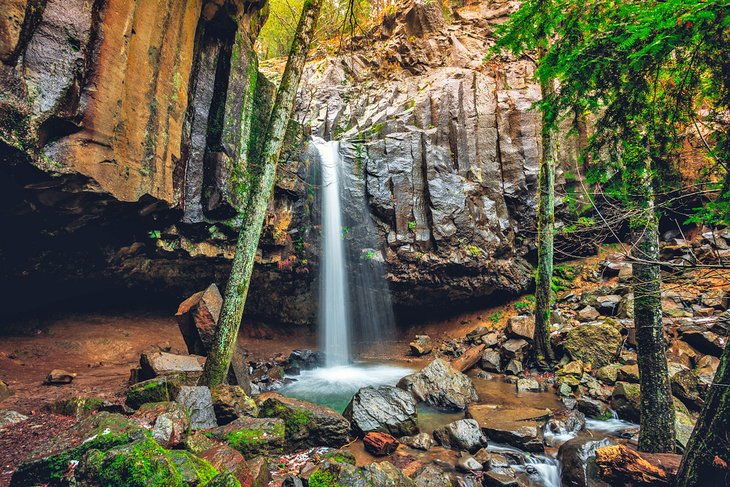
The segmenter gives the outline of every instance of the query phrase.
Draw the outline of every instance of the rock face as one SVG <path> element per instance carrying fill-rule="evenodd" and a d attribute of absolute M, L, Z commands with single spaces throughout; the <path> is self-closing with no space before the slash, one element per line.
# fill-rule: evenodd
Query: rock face
<path fill-rule="evenodd" d="M 16 168 L 2 167 L 2 192 L 17 195 L 22 208 L 14 217 L 25 224 L 28 241 L 47 242 L 36 236 L 51 231 L 62 235 L 40 252 L 18 241 L 0 275 L 6 290 L 22 276 L 49 287 L 63 276 L 68 294 L 96 279 L 140 289 L 165 288 L 174 296 L 224 282 L 235 242 L 235 213 L 240 203 L 232 167 L 256 153 L 262 117 L 271 99 L 272 85 L 259 72 L 252 46 L 265 15 L 264 0 L 197 0 L 182 2 L 47 0 L 44 9 L 29 8 L 33 1 L 4 1 L 0 41 L 0 87 L 6 96 L 0 103 L 0 149 L 4 159 L 21 162 Z M 540 96 L 530 61 L 498 58 L 485 65 L 494 25 L 503 22 L 510 9 L 501 4 L 454 11 L 450 24 L 430 2 L 402 0 L 377 29 L 376 42 L 356 40 L 347 56 L 325 58 L 308 65 L 295 117 L 318 135 L 339 135 L 345 160 L 345 215 L 350 251 L 360 256 L 366 232 L 375 235 L 397 305 L 421 306 L 446 299 L 456 302 L 497 293 L 519 293 L 529 288 L 532 272 L 524 257 L 530 249 L 535 207 L 534 193 L 540 150 L 539 114 L 530 108 Z M 266 224 L 247 309 L 252 314 L 294 323 L 312 322 L 316 312 L 312 297 L 318 217 L 308 190 L 316 160 L 310 148 L 296 140 L 279 179 Z M 561 139 L 561 161 L 572 168 L 577 155 L 577 136 Z M 64 262 L 57 276 L 36 274 L 32 269 L 49 262 Z M 361 201 L 367 201 L 374 218 L 362 218 Z"/>
<path fill-rule="evenodd" d="M 416 399 L 441 408 L 450 409 L 464 409 L 471 403 L 479 399 L 476 390 L 470 379 L 462 373 L 454 369 L 447 363 L 441 359 L 436 359 L 420 371 L 402 378 L 396 386 L 410 392 Z"/>
<path fill-rule="evenodd" d="M 361 389 L 357 392 L 343 413 L 344 417 L 349 420 L 354 434 L 361 436 L 369 432 L 380 432 L 389 433 L 397 437 L 416 434 L 418 430 L 416 419 L 417 412 L 416 403 L 412 395 L 408 392 L 392 386 L 382 386 L 377 388 L 369 387 Z"/>

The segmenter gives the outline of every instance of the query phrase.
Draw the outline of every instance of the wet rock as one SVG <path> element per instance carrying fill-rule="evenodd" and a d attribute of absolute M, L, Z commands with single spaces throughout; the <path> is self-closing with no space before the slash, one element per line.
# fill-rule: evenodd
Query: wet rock
<path fill-rule="evenodd" d="M 546 410 L 531 408 L 501 408 L 488 405 L 474 405 L 467 408 L 466 416 L 475 420 L 488 438 L 498 443 L 505 443 L 530 452 L 541 452 L 545 450 L 542 441 L 542 432 L 544 423 L 551 415 L 550 410 Z"/>
<path fill-rule="evenodd" d="M 433 344 L 431 338 L 427 335 L 416 335 L 415 339 L 409 344 L 412 355 L 417 356 L 421 356 L 430 353 L 433 349 Z"/>
<path fill-rule="evenodd" d="M 434 431 L 433 436 L 439 444 L 445 447 L 454 449 L 465 450 L 474 453 L 483 447 L 487 445 L 487 440 L 482 431 L 479 424 L 473 419 L 461 419 L 453 422 L 445 426 Z"/>
<path fill-rule="evenodd" d="M 595 300 L 597 304 L 597 311 L 601 314 L 605 316 L 613 316 L 617 314 L 620 304 L 623 298 L 618 295 L 613 294 L 611 295 L 597 296 Z"/>
<path fill-rule="evenodd" d="M 308 370 L 325 365 L 325 358 L 323 353 L 319 352 L 314 352 L 308 349 L 297 349 L 292 351 L 288 358 L 288 363 L 302 370 Z"/>
<path fill-rule="evenodd" d="M 536 379 L 532 378 L 521 378 L 517 380 L 516 388 L 518 392 L 540 392 L 542 389 L 539 383 Z"/>
<path fill-rule="evenodd" d="M 584 429 L 586 424 L 585 414 L 578 410 L 566 409 L 553 411 L 553 417 L 549 419 L 546 425 L 547 430 L 555 434 L 574 434 Z"/>
<path fill-rule="evenodd" d="M 611 400 L 611 408 L 617 413 L 620 418 L 630 421 L 638 423 L 640 418 L 640 388 L 638 384 L 632 384 L 624 382 L 617 382 Z"/>
<path fill-rule="evenodd" d="M 637 452 L 624 445 L 612 445 L 598 448 L 595 453 L 595 461 L 602 479 L 614 485 L 639 485 L 670 486 L 674 483 L 681 459 L 681 455 L 671 454 L 656 454 Z"/>
<path fill-rule="evenodd" d="M 231 422 L 239 417 L 245 416 L 254 417 L 258 416 L 258 407 L 255 401 L 245 393 L 244 389 L 239 386 L 233 386 L 225 384 L 221 384 L 212 388 L 211 393 L 214 410 L 218 425 L 223 425 Z"/>
<path fill-rule="evenodd" d="M 464 374 L 454 369 L 447 363 L 440 359 L 435 359 L 420 371 L 402 378 L 396 386 L 410 392 L 417 399 L 435 406 L 448 409 L 463 409 L 472 402 L 477 401 L 478 396 L 471 380 Z"/>
<path fill-rule="evenodd" d="M 213 283 L 205 290 L 194 294 L 181 303 L 176 313 L 178 324 L 190 354 L 206 356 L 210 350 L 214 339 L 215 329 L 220 313 L 223 300 L 217 286 Z"/>
<path fill-rule="evenodd" d="M 68 471 L 71 460 L 78 461 L 90 450 L 105 450 L 143 438 L 145 434 L 144 428 L 139 427 L 127 418 L 118 414 L 102 412 L 85 419 L 46 442 L 36 446 L 12 476 L 11 485 L 20 486 L 48 484 L 52 479 L 59 479 Z"/>
<path fill-rule="evenodd" d="M 277 418 L 257 418 L 241 417 L 226 425 L 211 429 L 209 433 L 212 438 L 226 443 L 247 457 L 251 457 L 256 455 L 280 452 L 286 443 L 285 436 L 285 425 L 284 420 Z"/>
<path fill-rule="evenodd" d="M 588 417 L 599 419 L 606 419 L 610 414 L 607 405 L 601 401 L 584 396 L 581 396 L 577 402 L 577 409 Z"/>
<path fill-rule="evenodd" d="M 466 455 L 459 458 L 456 465 L 457 469 L 463 472 L 467 472 L 480 471 L 484 469 L 483 465 L 479 462 L 472 456 Z"/>
<path fill-rule="evenodd" d="M 480 363 L 481 368 L 489 372 L 500 373 L 501 371 L 501 357 L 498 351 L 489 349 L 483 352 Z"/>
<path fill-rule="evenodd" d="M 182 405 L 188 411 L 190 418 L 190 425 L 193 430 L 212 428 L 217 426 L 216 418 L 213 405 L 213 401 L 210 389 L 204 386 L 181 386 L 180 390 L 175 399 L 175 401 Z"/>
<path fill-rule="evenodd" d="M 595 463 L 596 453 L 597 449 L 611 444 L 608 439 L 598 439 L 577 437 L 569 440 L 562 445 L 558 451 L 558 458 L 561 464 L 561 479 L 562 485 L 569 487 L 582 487 L 588 485 L 592 485 L 598 477 L 598 471 Z"/>
<path fill-rule="evenodd" d="M 506 374 L 515 375 L 519 375 L 524 369 L 521 361 L 515 359 L 511 359 L 508 363 L 504 370 Z"/>
<path fill-rule="evenodd" d="M 621 364 L 610 364 L 599 368 L 594 374 L 597 379 L 606 384 L 611 385 L 615 384 L 617 380 L 618 376 L 618 372 L 621 367 Z"/>
<path fill-rule="evenodd" d="M 586 306 L 578 312 L 578 319 L 581 321 L 588 322 L 596 320 L 600 315 L 600 314 L 594 307 L 590 306 Z"/>
<path fill-rule="evenodd" d="M 413 479 L 416 487 L 453 487 L 454 484 L 449 475 L 441 469 L 435 465 L 429 464 L 420 470 Z"/>
<path fill-rule="evenodd" d="M 139 380 L 148 380 L 156 377 L 170 375 L 179 375 L 187 378 L 187 382 L 191 383 L 197 380 L 202 374 L 203 369 L 200 362 L 205 360 L 201 357 L 189 355 L 178 355 L 160 351 L 142 353 L 140 357 L 140 363 Z"/>
<path fill-rule="evenodd" d="M 679 399 L 689 408 L 696 411 L 700 411 L 704 404 L 704 400 L 700 392 L 700 383 L 696 376 L 688 369 L 683 369 L 674 374 L 670 378 L 670 383 L 673 395 Z"/>
<path fill-rule="evenodd" d="M 583 325 L 575 327 L 568 332 L 563 345 L 567 353 L 575 360 L 580 360 L 591 363 L 594 369 L 599 368 L 614 362 L 619 353 L 622 340 L 620 333 L 615 327 L 605 324 L 595 324 L 593 325 Z"/>
<path fill-rule="evenodd" d="M 45 380 L 44 384 L 49 385 L 61 385 L 70 384 L 78 374 L 66 371 L 62 369 L 53 369 L 47 376 Z"/>
<path fill-rule="evenodd" d="M 489 487 L 516 487 L 520 485 L 514 473 L 511 469 L 501 469 L 498 471 L 489 471 L 484 473 L 483 480 L 483 485 Z"/>
<path fill-rule="evenodd" d="M 404 475 L 403 472 L 388 461 L 375 462 L 363 467 L 356 467 L 353 465 L 343 464 L 339 473 L 337 481 L 339 485 L 358 487 L 374 486 L 391 487 L 415 487 L 414 482 Z"/>
<path fill-rule="evenodd" d="M 431 435 L 428 433 L 423 432 L 413 436 L 405 436 L 400 438 L 399 440 L 401 443 L 413 448 L 426 451 L 430 449 L 435 443 Z"/>
<path fill-rule="evenodd" d="M 535 318 L 532 316 L 521 315 L 517 316 L 514 316 L 509 319 L 504 333 L 513 338 L 518 338 L 529 340 L 533 340 L 535 331 Z"/>
<path fill-rule="evenodd" d="M 382 386 L 377 388 L 369 387 L 360 389 L 354 396 L 344 411 L 343 416 L 350 422 L 354 435 L 362 436 L 366 433 L 375 431 L 389 433 L 397 437 L 405 435 L 413 435 L 418 432 L 416 402 L 412 395 L 405 390 L 390 386 Z"/>
<path fill-rule="evenodd" d="M 164 376 L 137 383 L 130 386 L 127 392 L 126 404 L 133 409 L 138 409 L 143 403 L 164 402 L 174 400 L 177 396 L 182 387 L 182 383 L 177 376 Z"/>
<path fill-rule="evenodd" d="M 171 448 L 181 445 L 185 442 L 190 426 L 190 420 L 187 412 L 180 404 L 173 402 L 162 402 L 158 403 L 147 403 L 142 405 L 131 417 L 132 421 L 136 424 L 152 431 L 152 436 L 155 441 L 165 448 Z"/>
<path fill-rule="evenodd" d="M 378 456 L 387 456 L 394 452 L 398 446 L 398 440 L 390 434 L 379 432 L 369 432 L 364 436 L 363 441 L 364 448 L 373 455 Z"/>
<path fill-rule="evenodd" d="M 259 417 L 284 419 L 287 443 L 294 448 L 303 448 L 319 446 L 340 447 L 349 441 L 350 424 L 342 415 L 327 407 L 318 405 L 297 399 L 286 397 L 276 393 L 271 392 L 262 394 L 257 397 L 259 409 Z"/>
<path fill-rule="evenodd" d="M 0 431 L 5 428 L 14 424 L 27 420 L 29 416 L 26 416 L 15 411 L 9 410 L 0 410 Z"/>

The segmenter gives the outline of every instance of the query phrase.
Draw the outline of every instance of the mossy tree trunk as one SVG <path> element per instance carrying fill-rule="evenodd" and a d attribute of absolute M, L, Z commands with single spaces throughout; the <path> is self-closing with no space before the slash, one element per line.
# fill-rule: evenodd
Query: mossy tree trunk
<path fill-rule="evenodd" d="M 536 363 L 544 366 L 548 366 L 555 360 L 550 341 L 552 281 L 553 273 L 554 243 L 555 172 L 557 163 L 558 153 L 557 133 L 546 118 L 543 110 L 542 131 L 542 154 L 540 162 L 538 187 L 537 238 L 538 262 L 536 276 L 535 332 L 533 353 Z M 543 99 L 553 97 L 555 88 L 553 80 L 541 81 L 541 90 Z M 544 49 L 538 49 L 538 63 L 542 61 Z"/>
<path fill-rule="evenodd" d="M 675 413 L 672 397 L 668 372 L 662 317 L 661 296 L 661 286 L 658 221 L 655 208 L 651 174 L 651 165 L 649 157 L 644 157 L 644 166 L 635 173 L 636 177 L 629 186 L 630 192 L 637 196 L 637 214 L 631 218 L 631 224 L 636 236 L 633 254 L 636 260 L 633 264 L 634 317 L 636 333 L 638 364 L 640 376 L 641 401 L 640 402 L 641 412 L 639 442 L 639 450 L 652 453 L 673 452 L 675 448 Z"/>
<path fill-rule="evenodd" d="M 726 346 L 724 350 L 712 384 L 709 389 L 707 397 L 699 419 L 692 433 L 678 473 L 676 487 L 729 485 L 730 479 L 730 346 Z"/>
<path fill-rule="evenodd" d="M 316 24 L 320 12 L 322 0 L 305 0 L 301 15 L 265 134 L 264 147 L 261 156 L 257 162 L 259 166 L 257 174 L 253 175 L 250 190 L 236 247 L 231 271 L 224 296 L 224 300 L 212 348 L 206 361 L 200 383 L 211 387 L 225 382 L 243 313 L 256 253 L 269 199 L 274 187 L 276 170 L 286 131 L 293 108 L 297 91 L 306 60 L 308 49 L 314 37 Z"/>

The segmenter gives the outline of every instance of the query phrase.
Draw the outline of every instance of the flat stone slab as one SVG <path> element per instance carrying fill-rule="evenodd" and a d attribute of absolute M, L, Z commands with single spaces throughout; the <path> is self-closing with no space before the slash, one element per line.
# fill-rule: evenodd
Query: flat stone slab
<path fill-rule="evenodd" d="M 551 417 L 551 411 L 547 409 L 529 408 L 502 408 L 489 405 L 475 405 L 469 407 L 466 412 L 467 417 L 476 420 L 486 436 L 496 442 L 509 444 L 530 452 L 544 452 L 542 437 L 543 424 Z"/>

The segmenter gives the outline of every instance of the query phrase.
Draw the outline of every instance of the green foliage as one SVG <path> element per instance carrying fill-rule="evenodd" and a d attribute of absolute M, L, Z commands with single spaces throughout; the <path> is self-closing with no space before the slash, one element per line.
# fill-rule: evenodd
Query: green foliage
<path fill-rule="evenodd" d="M 564 291 L 571 288 L 576 276 L 576 272 L 574 266 L 564 265 L 556 265 L 553 270 L 553 275 L 551 285 L 553 292 L 557 292 Z"/>
<path fill-rule="evenodd" d="M 467 252 L 473 257 L 480 257 L 481 255 L 481 249 L 475 245 L 471 244 L 466 246 Z"/>
<path fill-rule="evenodd" d="M 415 232 L 416 227 L 417 223 L 416 221 L 409 221 L 408 223 L 408 227 L 409 231 L 414 232 Z"/>
<path fill-rule="evenodd" d="M 309 479 L 309 487 L 337 487 L 340 485 L 337 481 L 337 477 L 333 473 L 319 469 L 312 473 Z"/>
<path fill-rule="evenodd" d="M 503 316 L 503 312 L 499 311 L 496 311 L 487 317 L 487 323 L 488 321 L 491 325 L 496 326 L 501 320 Z"/>
<path fill-rule="evenodd" d="M 362 256 L 363 260 L 367 261 L 371 261 L 375 256 L 376 254 L 374 250 L 370 249 L 365 252 L 364 252 Z"/>
<path fill-rule="evenodd" d="M 526 295 L 524 299 L 515 303 L 513 307 L 516 311 L 520 311 L 529 310 L 534 308 L 535 300 L 535 295 Z"/>

